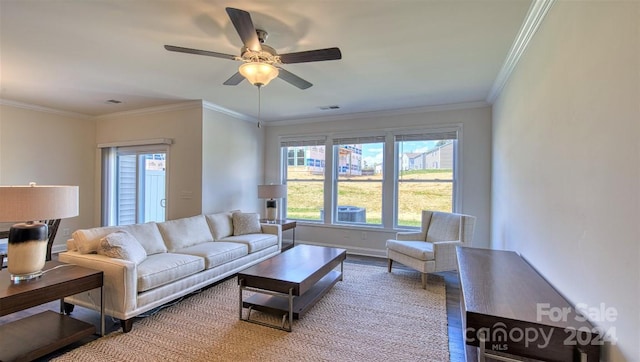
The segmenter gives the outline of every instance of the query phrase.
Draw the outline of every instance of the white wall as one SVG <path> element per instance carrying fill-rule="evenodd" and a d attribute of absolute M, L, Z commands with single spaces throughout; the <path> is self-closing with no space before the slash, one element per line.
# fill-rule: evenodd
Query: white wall
<path fill-rule="evenodd" d="M 204 107 L 202 142 L 202 213 L 210 213 L 233 210 L 240 210 L 248 212 L 259 212 L 259 201 L 257 197 L 257 185 L 262 183 L 263 167 L 264 128 L 258 128 L 256 123 L 240 120 Z"/>
<path fill-rule="evenodd" d="M 202 121 L 202 102 L 189 102 L 181 105 L 133 112 L 127 112 L 100 118 L 97 122 L 97 129 L 93 152 L 98 153 L 97 144 L 114 142 L 169 138 L 174 141 L 169 150 L 167 167 L 168 179 L 167 219 L 173 219 L 200 214 L 202 209 L 202 134 L 203 130 Z M 100 201 L 98 197 L 95 201 L 95 208 L 96 216 L 95 225 L 99 225 L 100 207 Z M 97 180 L 100 180 L 100 167 L 96 167 Z M 97 190 L 100 190 L 100 185 L 96 184 Z"/>
<path fill-rule="evenodd" d="M 50 112 L 0 104 L 0 185 L 25 185 L 32 181 L 39 184 L 62 185 L 79 185 L 79 216 L 62 220 L 53 248 L 54 253 L 66 247 L 67 231 L 72 231 L 79 228 L 92 226 L 94 216 L 93 199 L 94 195 L 95 139 L 96 126 L 94 121 L 58 112 Z"/>
<path fill-rule="evenodd" d="M 330 121 L 324 120 L 267 126 L 265 154 L 265 182 L 280 182 L 280 136 L 325 134 L 374 130 L 391 130 L 400 128 L 430 127 L 463 124 L 463 133 L 461 143 L 461 170 L 462 174 L 461 193 L 462 207 L 461 212 L 477 216 L 477 222 L 474 237 L 474 245 L 480 247 L 488 247 L 489 239 L 491 144 L 491 111 L 489 107 L 477 106 L 473 108 L 414 112 L 405 111 L 385 114 L 358 115 L 353 118 Z M 343 247 L 354 253 L 382 256 L 386 255 L 385 243 L 387 239 L 395 236 L 395 230 L 377 230 L 365 228 L 325 225 L 315 225 L 299 223 L 296 229 L 296 240 L 317 244 Z"/>
<path fill-rule="evenodd" d="M 640 246 L 640 31 L 640 3 L 611 1 L 585 2 L 556 1 L 493 109 L 492 235 L 491 244 L 493 248 L 515 250 L 523 255 L 563 294 L 574 304 L 585 303 L 591 307 L 605 306 L 615 308 L 619 314 L 615 321 L 594 320 L 595 324 L 617 335 L 617 344 L 605 348 L 604 359 L 608 361 L 640 361 L 640 319 Z"/>

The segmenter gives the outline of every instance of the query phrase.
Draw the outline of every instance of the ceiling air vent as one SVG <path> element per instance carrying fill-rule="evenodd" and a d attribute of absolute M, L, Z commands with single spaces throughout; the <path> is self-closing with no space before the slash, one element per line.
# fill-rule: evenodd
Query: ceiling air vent
<path fill-rule="evenodd" d="M 336 105 L 332 105 L 328 106 L 320 106 L 319 109 L 324 110 L 333 110 L 340 109 L 340 106 Z"/>

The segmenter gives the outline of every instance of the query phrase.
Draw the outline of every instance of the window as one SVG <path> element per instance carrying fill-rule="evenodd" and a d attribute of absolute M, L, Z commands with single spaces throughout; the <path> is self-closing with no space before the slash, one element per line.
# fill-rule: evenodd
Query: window
<path fill-rule="evenodd" d="M 335 183 L 335 206 L 333 210 L 333 218 L 336 223 L 347 223 L 377 225 L 382 225 L 382 206 L 384 158 L 384 135 L 375 137 L 353 138 L 342 138 L 334 139 L 333 151 Z"/>
<path fill-rule="evenodd" d="M 457 131 L 401 135 L 395 135 L 395 145 L 397 165 L 396 200 L 396 219 L 395 226 L 402 227 L 419 227 L 421 222 L 421 210 L 430 210 L 450 212 L 454 211 L 454 195 L 456 174 L 454 165 L 455 161 L 457 142 Z"/>
<path fill-rule="evenodd" d="M 283 201 L 286 205 L 284 218 L 291 219 L 313 221 L 322 221 L 324 217 L 324 193 L 325 171 L 325 138 L 281 142 L 282 154 L 287 156 L 286 166 L 283 171 L 287 186 L 287 198 Z"/>
<path fill-rule="evenodd" d="M 281 141 L 282 151 L 283 178 L 288 186 L 288 197 L 283 201 L 286 205 L 286 218 L 346 226 L 371 227 L 382 227 L 386 229 L 420 228 L 422 210 L 453 212 L 458 210 L 456 193 L 459 178 L 457 162 L 459 126 L 445 128 L 410 130 L 402 129 L 386 131 L 382 134 L 355 136 L 337 134 L 327 143 L 328 137 L 301 140 Z M 329 168 L 328 178 L 325 166 Z M 332 145 L 325 150 L 327 144 Z"/>

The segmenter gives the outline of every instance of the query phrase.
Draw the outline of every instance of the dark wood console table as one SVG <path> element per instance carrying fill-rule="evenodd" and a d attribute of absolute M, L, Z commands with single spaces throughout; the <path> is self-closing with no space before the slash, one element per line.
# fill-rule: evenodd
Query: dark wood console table
<path fill-rule="evenodd" d="M 599 361 L 602 338 L 588 321 L 576 312 L 576 308 L 572 305 L 559 293 L 529 264 L 515 252 L 462 247 L 457 247 L 457 253 L 461 295 L 461 309 L 467 356 L 467 361 L 484 361 L 484 357 L 506 361 L 514 361 L 513 356 L 552 361 Z"/>
<path fill-rule="evenodd" d="M 60 314 L 53 311 L 47 311 L 14 321 L 0 326 L 0 361 L 25 361 L 32 360 L 52 352 L 62 347 L 95 333 L 95 325 L 72 318 L 63 314 L 63 298 L 75 294 L 100 287 L 101 303 L 101 335 L 104 335 L 104 315 L 103 272 L 57 261 L 50 261 L 45 263 L 44 274 L 39 278 L 22 282 L 15 284 L 10 281 L 9 273 L 5 271 L 0 272 L 0 317 L 19 311 L 56 300 L 60 300 Z"/>

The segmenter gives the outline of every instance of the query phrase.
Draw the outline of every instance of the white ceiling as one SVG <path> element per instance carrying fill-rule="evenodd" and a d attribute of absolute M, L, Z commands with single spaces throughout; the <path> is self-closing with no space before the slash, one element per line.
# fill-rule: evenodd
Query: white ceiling
<path fill-rule="evenodd" d="M 310 89 L 301 90 L 279 79 L 261 89 L 261 117 L 266 121 L 299 119 L 375 111 L 485 101 L 526 16 L 532 0 L 283 0 L 261 1 L 175 0 L 0 0 L 0 99 L 93 116 L 201 99 L 227 110 L 252 118 L 258 117 L 258 89 L 245 81 L 236 86 L 223 86 L 223 82 L 236 72 L 240 63 L 224 59 L 165 51 L 163 45 L 167 44 L 239 55 L 242 44 L 224 9 L 228 6 L 250 11 L 255 26 L 269 32 L 267 44 L 284 53 L 339 46 L 343 56 L 342 60 L 284 65 L 285 69 L 315 84 Z M 341 109 L 324 111 L 318 107 L 338 105 Z M 110 99 L 121 100 L 123 104 L 107 104 Z"/>

